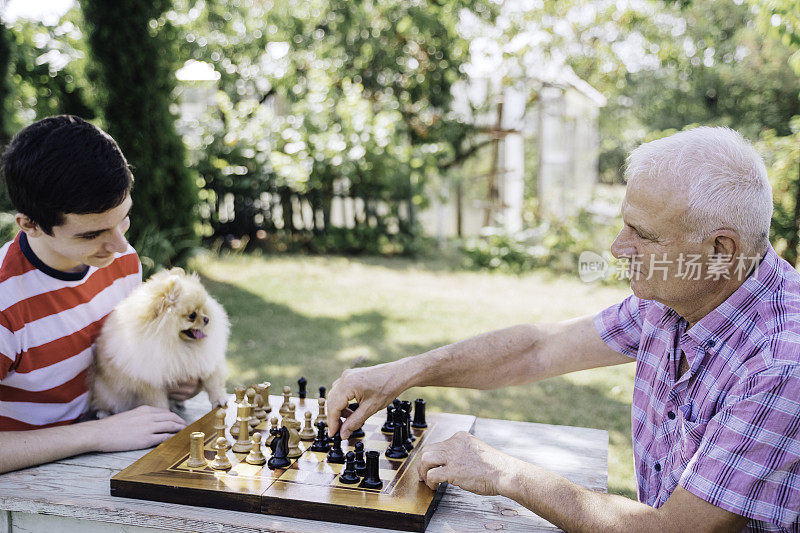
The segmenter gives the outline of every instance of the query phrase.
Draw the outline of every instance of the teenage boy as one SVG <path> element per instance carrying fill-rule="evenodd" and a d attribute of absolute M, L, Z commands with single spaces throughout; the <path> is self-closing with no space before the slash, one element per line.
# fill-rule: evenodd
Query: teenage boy
<path fill-rule="evenodd" d="M 0 473 L 92 451 L 118 451 L 151 447 L 163 441 L 187 425 L 179 416 L 165 409 L 144 406 L 100 420 L 79 421 L 88 411 L 87 371 L 92 361 L 93 345 L 104 319 L 117 303 L 141 283 L 141 266 L 137 255 L 124 236 L 130 224 L 132 174 L 115 140 L 97 127 L 75 116 L 54 116 L 39 121 L 18 132 L 4 151 L 0 166 L 11 201 L 18 212 L 15 219 L 20 231 L 15 238 L 0 249 Z M 171 395 L 180 401 L 196 393 L 198 383 L 178 385 Z"/>

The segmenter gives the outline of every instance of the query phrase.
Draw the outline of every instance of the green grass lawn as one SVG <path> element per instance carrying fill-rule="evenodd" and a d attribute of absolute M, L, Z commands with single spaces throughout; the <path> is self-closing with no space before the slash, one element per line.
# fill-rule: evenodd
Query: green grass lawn
<path fill-rule="evenodd" d="M 473 335 L 519 323 L 555 321 L 593 313 L 627 296 L 629 289 L 581 283 L 577 278 L 555 277 L 542 272 L 519 276 L 456 271 L 439 262 L 391 259 L 290 256 L 265 257 L 251 256 L 204 257 L 196 259 L 193 266 L 201 273 L 211 293 L 225 306 L 233 323 L 229 351 L 230 385 L 267 379 L 272 382 L 274 392 L 305 375 L 315 397 L 318 385 L 328 385 L 348 367 L 370 365 L 420 353 Z M 432 410 L 474 414 L 483 417 L 599 428 L 610 433 L 609 490 L 635 499 L 631 444 L 630 409 L 634 368 L 633 364 L 576 373 L 533 384 L 492 391 L 433 388 L 410 393 L 424 396 Z"/>

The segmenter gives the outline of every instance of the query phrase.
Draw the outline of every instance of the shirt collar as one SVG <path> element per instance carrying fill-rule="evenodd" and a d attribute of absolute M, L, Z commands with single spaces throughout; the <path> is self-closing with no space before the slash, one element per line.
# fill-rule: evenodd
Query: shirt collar
<path fill-rule="evenodd" d="M 88 272 L 90 267 L 88 265 L 80 271 L 74 272 L 66 272 L 57 270 L 45 264 L 33 251 L 27 239 L 27 235 L 23 232 L 19 232 L 19 245 L 22 252 L 26 259 L 36 268 L 40 271 L 49 276 L 64 281 L 79 281 L 83 279 Z"/>
<path fill-rule="evenodd" d="M 770 244 L 756 269 L 747 278 L 737 290 L 733 293 L 722 303 L 705 316 L 683 335 L 681 341 L 687 349 L 692 345 L 702 346 L 705 351 L 712 351 L 718 353 L 721 346 L 728 338 L 741 329 L 745 322 L 751 320 L 752 312 L 757 305 L 780 284 L 779 258 Z M 685 350 L 686 355 L 690 366 L 695 367 L 690 358 L 694 355 L 694 350 Z M 677 314 L 670 308 L 671 313 Z"/>

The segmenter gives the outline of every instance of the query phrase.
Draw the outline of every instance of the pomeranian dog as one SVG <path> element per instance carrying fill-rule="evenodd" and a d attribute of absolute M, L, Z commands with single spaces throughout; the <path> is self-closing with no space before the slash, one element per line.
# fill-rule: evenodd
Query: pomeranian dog
<path fill-rule="evenodd" d="M 225 356 L 230 326 L 224 308 L 208 294 L 196 274 L 188 275 L 180 267 L 158 272 L 119 303 L 106 319 L 96 343 L 95 362 L 90 377 L 91 405 L 100 418 L 144 405 L 169 408 L 168 387 L 178 383 L 199 378 L 214 407 L 226 405 L 225 381 L 226 373 Z"/>

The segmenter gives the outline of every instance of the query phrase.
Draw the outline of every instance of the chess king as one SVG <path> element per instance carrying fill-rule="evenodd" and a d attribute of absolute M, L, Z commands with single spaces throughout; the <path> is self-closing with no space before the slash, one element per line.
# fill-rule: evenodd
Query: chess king
<path fill-rule="evenodd" d="M 579 370 L 636 362 L 632 418 L 639 503 L 616 495 L 592 492 L 545 469 L 504 454 L 467 433 L 422 448 L 417 475 L 432 488 L 445 481 L 479 494 L 507 496 L 566 531 L 800 531 L 800 302 L 800 273 L 777 255 L 768 240 L 772 210 L 772 193 L 762 158 L 738 133 L 726 128 L 700 127 L 642 145 L 630 154 L 626 170 L 627 188 L 622 207 L 624 226 L 610 248 L 615 257 L 629 259 L 632 296 L 594 315 L 554 324 L 512 326 L 386 364 L 344 371 L 328 394 L 328 423 L 330 431 L 340 430 L 343 437 L 412 386 L 448 386 L 484 389 L 527 383 Z M 353 398 L 360 406 L 342 423 L 339 416 Z M 684 268 L 689 257 L 700 267 L 690 276 Z"/>
<path fill-rule="evenodd" d="M 119 451 L 154 446 L 186 426 L 184 420 L 166 409 L 144 406 L 100 420 L 80 421 L 88 407 L 86 372 L 91 363 L 93 344 L 106 315 L 141 282 L 141 267 L 137 255 L 124 236 L 130 224 L 132 173 L 116 142 L 104 131 L 78 117 L 65 115 L 45 118 L 21 130 L 4 150 L 0 170 L 16 213 L 15 220 L 20 232 L 0 249 L 0 292 L 3 302 L 0 308 L 0 473 L 91 451 Z M 198 381 L 170 386 L 169 397 L 180 402 L 197 393 Z"/>

